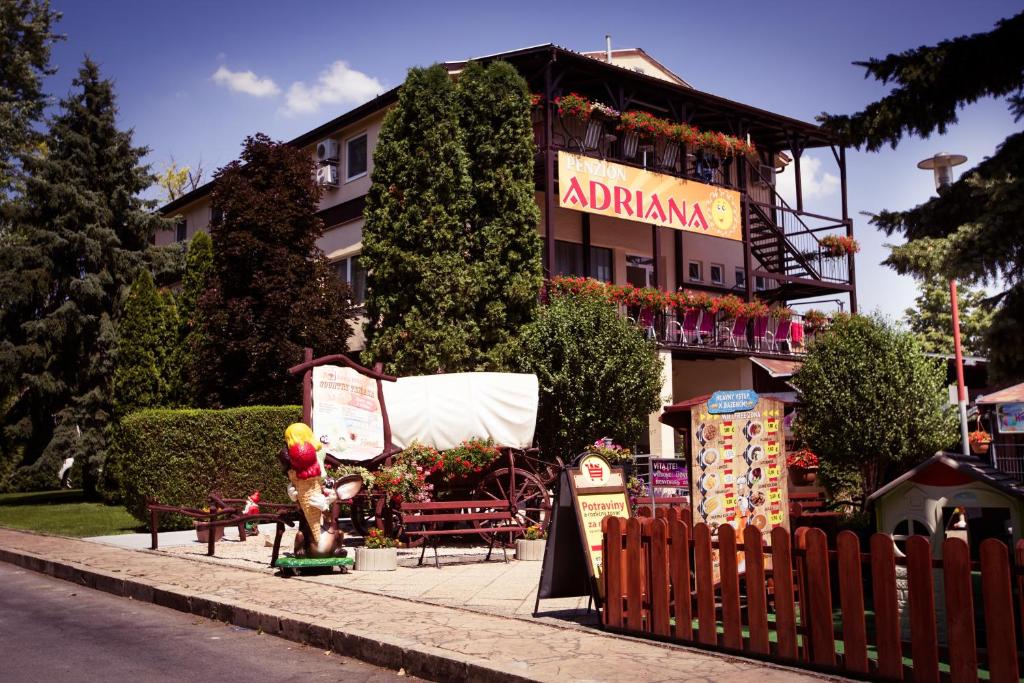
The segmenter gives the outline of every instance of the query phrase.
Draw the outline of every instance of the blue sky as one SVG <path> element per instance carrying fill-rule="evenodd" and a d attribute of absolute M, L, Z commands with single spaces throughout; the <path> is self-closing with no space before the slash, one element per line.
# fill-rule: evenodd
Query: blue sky
<path fill-rule="evenodd" d="M 83 56 L 89 54 L 116 83 L 122 126 L 134 128 L 136 143 L 151 147 L 150 163 L 159 169 L 173 156 L 180 166 L 202 163 L 208 174 L 237 155 L 244 136 L 259 131 L 287 140 L 400 83 L 408 66 L 458 59 L 551 42 L 576 50 L 603 49 L 605 33 L 612 33 L 614 47 L 641 47 L 699 89 L 810 122 L 819 112 L 849 113 L 884 94 L 885 87 L 863 78 L 863 70 L 850 62 L 990 29 L 996 20 L 1020 11 L 1020 2 L 885 1 L 831 2 L 597 2 L 298 2 L 249 1 L 145 3 L 134 0 L 52 0 L 64 17 L 58 28 L 69 37 L 53 52 L 58 73 L 49 80 L 48 91 L 62 98 Z M 931 175 L 916 168 L 916 162 L 938 151 L 959 152 L 978 162 L 1011 132 L 1018 129 L 1003 102 L 987 100 L 963 110 L 959 124 L 942 137 L 905 140 L 898 149 L 869 154 L 852 150 L 848 157 L 850 209 L 862 250 L 857 260 L 860 307 L 897 316 L 914 300 L 914 282 L 878 264 L 887 254 L 883 238 L 858 212 L 913 207 L 935 191 Z M 808 210 L 838 216 L 837 170 L 827 149 L 804 165 Z"/>

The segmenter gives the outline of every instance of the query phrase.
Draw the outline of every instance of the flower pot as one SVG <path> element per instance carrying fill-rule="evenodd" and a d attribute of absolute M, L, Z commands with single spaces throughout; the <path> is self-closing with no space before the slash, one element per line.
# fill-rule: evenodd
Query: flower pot
<path fill-rule="evenodd" d="M 363 547 L 355 549 L 355 564 L 354 569 L 357 571 L 393 571 L 397 569 L 397 548 L 368 548 Z"/>
<path fill-rule="evenodd" d="M 202 522 L 197 522 L 195 525 L 197 536 L 197 540 L 202 543 L 207 543 L 209 539 L 210 528 L 208 523 Z M 225 529 L 223 526 L 219 526 L 213 528 L 215 542 L 219 541 L 223 538 Z"/>
<path fill-rule="evenodd" d="M 791 483 L 798 486 L 805 486 L 813 484 L 816 480 L 817 468 L 806 469 L 801 467 L 790 467 L 789 470 Z"/>
<path fill-rule="evenodd" d="M 546 543 L 546 539 L 528 540 L 519 538 L 516 542 L 516 559 L 523 561 L 542 561 L 544 555 Z"/>
<path fill-rule="evenodd" d="M 991 443 L 989 442 L 970 442 L 970 449 L 973 454 L 978 455 L 984 455 L 988 453 Z"/>
<path fill-rule="evenodd" d="M 563 129 L 568 137 L 576 141 L 582 142 L 587 133 L 590 121 L 587 119 L 582 119 L 575 116 L 559 116 Z"/>
<path fill-rule="evenodd" d="M 623 131 L 622 140 L 622 154 L 624 159 L 633 159 L 637 153 L 639 142 L 639 136 L 637 132 L 633 131 Z"/>

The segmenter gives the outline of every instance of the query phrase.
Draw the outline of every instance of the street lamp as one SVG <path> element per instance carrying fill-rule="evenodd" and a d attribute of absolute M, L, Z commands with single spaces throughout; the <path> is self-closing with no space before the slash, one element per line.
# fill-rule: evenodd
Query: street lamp
<path fill-rule="evenodd" d="M 955 278 L 950 280 L 950 289 L 955 358 L 957 377 L 958 401 L 963 455 L 969 455 L 968 427 L 967 422 L 967 399 L 964 381 L 957 289 L 957 283 Z M 967 156 L 958 154 L 939 153 L 918 163 L 918 168 L 933 171 L 937 193 L 942 194 L 952 182 L 952 168 L 967 162 Z"/>

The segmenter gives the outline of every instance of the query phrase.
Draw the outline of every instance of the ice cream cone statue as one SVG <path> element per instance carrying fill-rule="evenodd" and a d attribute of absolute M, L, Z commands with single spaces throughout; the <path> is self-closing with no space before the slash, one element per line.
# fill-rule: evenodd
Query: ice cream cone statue
<path fill-rule="evenodd" d="M 313 436 L 311 429 L 303 423 L 292 423 L 285 432 L 290 467 L 287 474 L 296 494 L 295 499 L 298 503 L 305 517 L 311 532 L 313 546 L 318 547 L 320 542 L 322 517 L 326 500 L 322 490 L 324 469 L 319 452 L 322 446 Z"/>

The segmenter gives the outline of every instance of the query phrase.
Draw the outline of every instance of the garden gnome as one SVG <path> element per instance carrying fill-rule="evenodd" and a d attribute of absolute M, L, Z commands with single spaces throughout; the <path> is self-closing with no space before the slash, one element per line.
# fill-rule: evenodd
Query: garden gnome
<path fill-rule="evenodd" d="M 323 468 L 317 453 L 322 446 L 313 436 L 311 429 L 303 423 L 292 423 L 285 431 L 289 463 L 288 477 L 297 494 L 296 499 L 306 519 L 312 535 L 313 547 L 319 546 L 324 502 L 322 488 Z"/>

